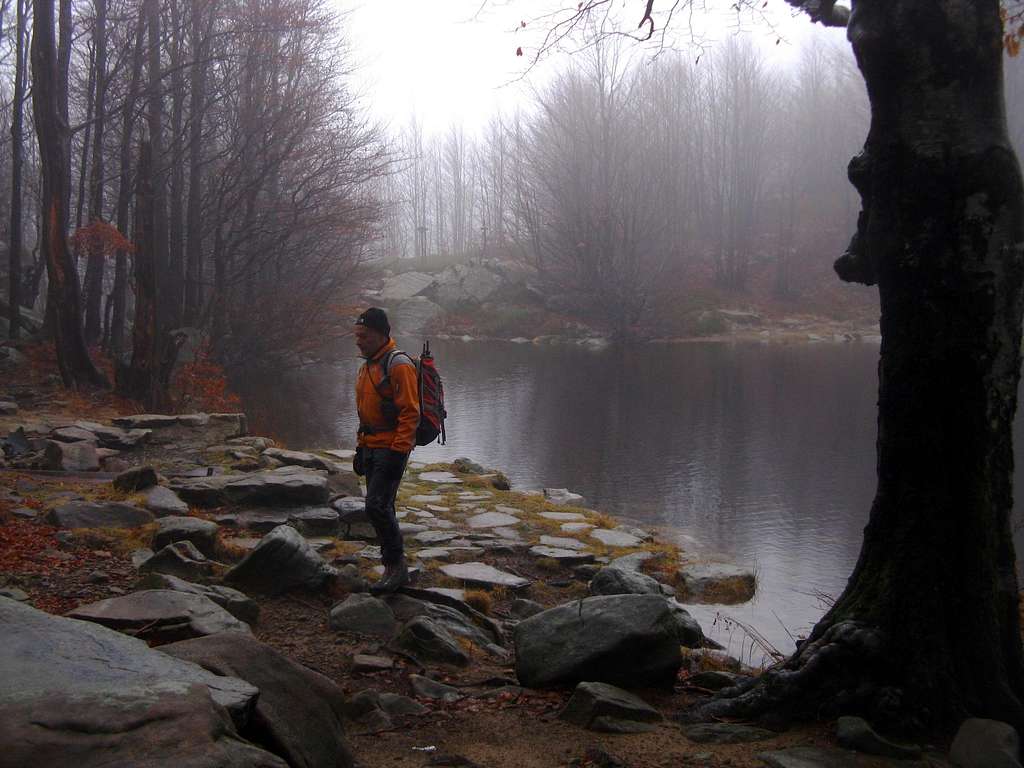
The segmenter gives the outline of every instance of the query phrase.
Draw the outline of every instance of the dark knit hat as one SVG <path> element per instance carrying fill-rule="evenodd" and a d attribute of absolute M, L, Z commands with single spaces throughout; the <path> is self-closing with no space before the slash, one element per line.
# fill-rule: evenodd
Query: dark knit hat
<path fill-rule="evenodd" d="M 361 325 L 383 333 L 386 336 L 390 336 L 390 326 L 387 315 L 383 309 L 371 307 L 359 315 L 354 325 Z"/>

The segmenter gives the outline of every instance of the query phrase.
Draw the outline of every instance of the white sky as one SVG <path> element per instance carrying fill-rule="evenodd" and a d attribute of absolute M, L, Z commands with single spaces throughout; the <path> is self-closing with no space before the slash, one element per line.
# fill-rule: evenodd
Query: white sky
<path fill-rule="evenodd" d="M 470 132 L 482 125 L 497 109 L 510 107 L 527 92 L 530 83 L 542 82 L 545 71 L 562 63 L 568 54 L 554 54 L 522 81 L 515 82 L 526 68 L 530 50 L 536 48 L 544 31 L 552 25 L 539 19 L 547 12 L 566 7 L 566 1 L 553 0 L 333 0 L 347 15 L 345 28 L 359 72 L 356 80 L 372 114 L 398 128 L 406 123 L 414 112 L 422 120 L 427 134 L 445 131 L 452 124 L 462 123 Z M 762 43 L 771 60 L 782 65 L 795 59 L 801 43 L 813 34 L 843 41 L 844 30 L 826 30 L 811 24 L 804 16 L 795 17 L 784 0 L 767 0 L 763 20 L 744 19 L 741 32 Z M 706 12 L 694 8 L 693 23 L 698 35 L 710 42 L 738 33 L 735 14 Z M 615 11 L 634 23 L 642 15 L 643 0 L 613 0 Z M 688 21 L 676 20 L 676 47 L 688 51 Z M 519 59 L 514 53 L 521 44 L 527 55 Z M 712 4 L 713 0 L 694 0 L 695 4 Z M 526 29 L 518 29 L 521 20 L 527 20 Z"/>

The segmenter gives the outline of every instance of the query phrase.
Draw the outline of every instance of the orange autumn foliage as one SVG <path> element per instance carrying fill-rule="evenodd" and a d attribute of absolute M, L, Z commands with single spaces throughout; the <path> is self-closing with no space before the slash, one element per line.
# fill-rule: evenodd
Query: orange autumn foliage
<path fill-rule="evenodd" d="M 134 246 L 115 226 L 100 219 L 96 219 L 76 230 L 71 237 L 72 244 L 76 249 L 88 252 L 100 251 L 107 257 L 118 251 L 130 252 L 134 251 Z"/>
<path fill-rule="evenodd" d="M 171 395 L 177 412 L 232 412 L 240 410 L 241 404 L 239 397 L 229 390 L 225 369 L 213 359 L 210 346 L 207 341 L 198 349 L 192 361 L 179 366 L 171 383 Z"/>

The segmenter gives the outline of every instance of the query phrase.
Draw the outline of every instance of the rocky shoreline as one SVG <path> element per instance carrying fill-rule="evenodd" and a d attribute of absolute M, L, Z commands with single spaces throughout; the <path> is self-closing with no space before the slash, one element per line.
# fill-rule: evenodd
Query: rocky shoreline
<path fill-rule="evenodd" d="M 0 472 L 0 622 L 6 642 L 0 645 L 0 740 L 17 746 L 0 764 L 77 765 L 131 755 L 130 764 L 156 764 L 173 744 L 198 765 L 416 766 L 886 765 L 891 758 L 944 760 L 934 748 L 888 743 L 861 721 L 811 726 L 781 734 L 741 724 L 679 725 L 676 714 L 716 690 L 750 684 L 758 673 L 714 648 L 685 605 L 747 601 L 756 590 L 754 575 L 723 566 L 686 562 L 685 554 L 650 533 L 581 506 L 582 498 L 562 488 L 519 493 L 502 474 L 463 460 L 444 466 L 411 462 L 398 499 L 400 523 L 416 579 L 411 588 L 380 598 L 367 594 L 380 560 L 348 449 L 288 450 L 249 433 L 243 414 L 130 415 L 96 420 L 0 402 L 5 467 Z"/>

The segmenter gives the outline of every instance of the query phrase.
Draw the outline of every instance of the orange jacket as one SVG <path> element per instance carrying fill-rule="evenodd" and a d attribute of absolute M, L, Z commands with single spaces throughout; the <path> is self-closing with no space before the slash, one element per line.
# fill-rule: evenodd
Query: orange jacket
<path fill-rule="evenodd" d="M 387 382 L 381 383 L 385 376 L 383 365 L 385 356 L 397 346 L 392 338 L 359 369 L 356 386 L 356 401 L 360 427 L 369 427 L 373 434 L 360 431 L 357 445 L 368 448 L 387 448 L 404 453 L 410 453 L 415 446 L 415 437 L 420 418 L 418 384 L 416 368 L 403 353 L 392 360 Z M 397 409 L 397 427 L 392 419 L 390 424 L 383 411 L 384 396 L 392 399 Z"/>

